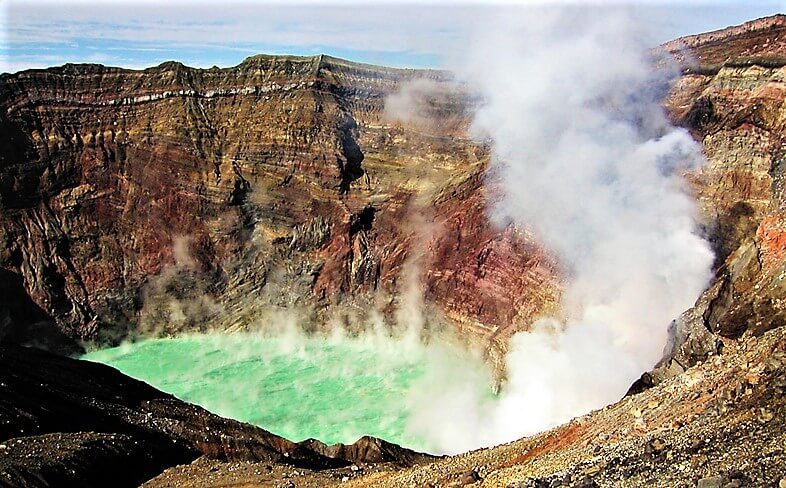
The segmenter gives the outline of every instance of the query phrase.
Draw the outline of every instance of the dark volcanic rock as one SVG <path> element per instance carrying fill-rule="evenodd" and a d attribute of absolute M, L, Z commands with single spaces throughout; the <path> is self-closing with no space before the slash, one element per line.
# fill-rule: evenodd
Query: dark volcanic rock
<path fill-rule="evenodd" d="M 122 487 L 136 487 L 170 466 L 190 461 L 194 456 L 187 448 L 179 451 L 164 444 L 149 442 L 125 435 L 89 432 L 61 433 L 9 439 L 0 444 L 0 482 L 3 486 L 32 487 L 66 486 L 97 487 L 113 486 Z"/>
<path fill-rule="evenodd" d="M 371 438 L 362 438 L 357 444 L 329 446 L 313 441 L 294 443 L 254 426 L 216 416 L 199 407 L 186 403 L 104 365 L 53 355 L 36 349 L 1 347 L 0 352 L 0 442 L 4 446 L 0 452 L 0 477 L 16 485 L 39 479 L 54 485 L 83 475 L 88 482 L 100 483 L 109 466 L 126 461 L 126 470 L 136 470 L 135 481 L 148 479 L 166 467 L 189 462 L 202 455 L 221 460 L 266 462 L 319 470 L 344 466 L 354 463 L 394 462 L 403 465 L 428 461 L 431 457 Z"/>
<path fill-rule="evenodd" d="M 371 436 L 363 436 L 354 443 L 349 445 L 341 444 L 327 445 L 315 439 L 310 439 L 299 443 L 330 458 L 342 459 L 355 463 L 387 463 L 391 462 L 406 466 L 432 461 L 434 457 L 423 454 Z"/>
<path fill-rule="evenodd" d="M 54 320 L 31 299 L 24 287 L 22 277 L 0 267 L 0 344 L 24 345 L 37 347 L 62 354 L 70 355 L 84 353 L 82 347 L 58 328 Z"/>

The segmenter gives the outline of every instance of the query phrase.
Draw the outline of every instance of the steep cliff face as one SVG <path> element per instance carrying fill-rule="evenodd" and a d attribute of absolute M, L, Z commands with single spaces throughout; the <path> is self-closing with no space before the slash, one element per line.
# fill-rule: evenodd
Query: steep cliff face
<path fill-rule="evenodd" d="M 89 341 L 163 326 L 170 329 L 202 327 L 209 322 L 228 328 L 246 325 L 275 305 L 308 309 L 313 314 L 332 314 L 330 305 L 342 303 L 342 309 L 396 295 L 401 267 L 414 250 L 428 253 L 431 239 L 445 250 L 472 226 L 472 247 L 453 245 L 454 259 L 471 262 L 490 249 L 497 234 L 485 220 L 474 192 L 481 187 L 484 150 L 466 139 L 467 106 L 458 96 L 443 96 L 434 107 L 440 122 L 426 129 L 401 126 L 383 119 L 384 98 L 406 80 L 427 78 L 437 85 L 448 81 L 445 73 L 390 69 L 361 65 L 323 56 L 311 58 L 256 56 L 231 69 L 196 70 L 171 62 L 139 72 L 95 65 L 75 65 L 3 76 L 0 85 L 2 136 L 0 160 L 0 195 L 3 207 L 0 266 L 21 276 L 30 295 L 70 336 Z M 440 270 L 455 263 L 428 257 L 434 268 L 419 275 L 435 302 L 466 320 L 501 326 L 512 312 L 497 308 L 494 290 L 474 292 L 474 280 L 446 278 Z M 461 202 L 472 211 L 469 225 L 449 197 L 457 192 L 467 196 Z M 442 227 L 437 217 L 451 223 L 437 238 L 422 229 Z M 461 189 L 466 174 L 474 174 L 473 188 Z M 435 213 L 431 208 L 434 194 L 444 196 Z M 517 263 L 528 258 L 505 254 Z M 388 299 L 381 309 L 396 308 Z"/>
<path fill-rule="evenodd" d="M 172 62 L 142 72 L 83 65 L 2 76 L 0 89 L 0 342 L 91 340 L 155 328 L 246 327 L 281 305 L 318 319 L 350 317 L 372 307 L 392 316 L 412 290 L 462 329 L 502 350 L 509 334 L 559 303 L 560 265 L 523 229 L 490 225 L 484 207 L 495 198 L 494 182 L 484 174 L 489 151 L 465 138 L 470 106 L 451 89 L 438 92 L 430 106 L 435 124 L 397 124 L 383 119 L 383 99 L 406 80 L 427 77 L 441 87 L 449 81 L 444 73 L 391 70 L 332 59 L 259 56 L 230 69 L 194 70 Z M 150 486 L 190 484 L 207 479 L 275 486 L 296 475 L 299 485 L 594 486 L 697 484 L 701 486 L 770 486 L 783 483 L 786 424 L 786 310 L 786 199 L 784 189 L 786 64 L 783 59 L 786 17 L 776 16 L 717 32 L 681 39 L 665 45 L 683 69 L 664 105 L 670 117 L 702 142 L 709 164 L 687 177 L 700 202 L 706 232 L 717 249 L 716 277 L 694 307 L 674 322 L 674 347 L 661 366 L 643 377 L 622 401 L 538 436 L 405 470 L 380 470 L 364 463 L 402 459 L 411 465 L 416 455 L 370 438 L 352 446 L 326 446 L 313 442 L 294 444 L 258 429 L 217 418 L 106 369 L 40 353 L 2 348 L 0 361 L 7 396 L 4 441 L 15 448 L 0 468 L 25 482 L 46 475 L 72 482 L 74 476 L 102 476 L 96 465 L 130 469 L 141 478 L 203 453 L 209 458 L 163 473 Z M 161 436 L 179 440 L 151 458 L 160 443 L 139 449 Z M 246 458 L 265 462 L 227 465 L 209 457 Z M 334 462 L 361 465 L 323 473 Z M 66 337 L 53 332 L 53 319 Z"/>
<path fill-rule="evenodd" d="M 674 87 L 665 105 L 672 119 L 689 129 L 704 148 L 709 163 L 699 172 L 688 176 L 700 202 L 708 233 L 716 248 L 716 278 L 694 308 L 678 320 L 676 362 L 682 367 L 690 366 L 713 352 L 721 345 L 746 333 L 757 335 L 784 324 L 784 289 L 782 283 L 785 267 L 782 233 L 784 214 L 783 176 L 786 135 L 786 117 L 784 113 L 786 64 L 786 16 L 774 16 L 724 30 L 677 40 L 665 45 L 668 50 L 684 49 L 674 53 L 682 64 L 683 74 Z"/>

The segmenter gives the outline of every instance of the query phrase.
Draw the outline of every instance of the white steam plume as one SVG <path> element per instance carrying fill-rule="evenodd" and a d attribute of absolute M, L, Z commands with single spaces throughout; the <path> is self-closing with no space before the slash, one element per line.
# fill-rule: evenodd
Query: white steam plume
<path fill-rule="evenodd" d="M 635 379 L 661 359 L 671 320 L 690 307 L 708 282 L 713 258 L 708 243 L 696 235 L 696 207 L 679 173 L 702 164 L 702 153 L 686 131 L 670 126 L 659 103 L 670 75 L 655 69 L 653 58 L 640 38 L 641 27 L 622 11 L 575 9 L 527 10 L 527 17 L 497 19 L 484 27 L 483 34 L 471 47 L 463 74 L 483 100 L 472 129 L 492 143 L 491 173 L 500 180 L 504 195 L 492 210 L 495 220 L 515 223 L 533 230 L 545 247 L 555 253 L 564 266 L 568 281 L 562 306 L 566 319 L 543 318 L 512 339 L 507 360 L 507 381 L 498 400 L 468 398 L 458 384 L 431 402 L 444 404 L 444 409 L 420 411 L 412 427 L 425 430 L 439 451 L 452 452 L 513 440 L 548 428 L 619 399 Z"/>
<path fill-rule="evenodd" d="M 384 115 L 386 119 L 425 128 L 429 127 L 434 121 L 429 111 L 429 101 L 437 95 L 444 92 L 445 87 L 432 80 L 426 79 L 415 79 L 408 82 L 402 83 L 398 91 L 389 95 L 385 100 Z"/>

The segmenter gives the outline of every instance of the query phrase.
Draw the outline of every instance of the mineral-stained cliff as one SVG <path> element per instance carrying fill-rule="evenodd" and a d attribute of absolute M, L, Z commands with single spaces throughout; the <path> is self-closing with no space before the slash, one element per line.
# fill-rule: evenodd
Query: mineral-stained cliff
<path fill-rule="evenodd" d="M 193 69 L 174 62 L 139 71 L 92 65 L 72 65 L 0 76 L 0 266 L 16 279 L 66 336 L 83 340 L 115 339 L 131 332 L 172 331 L 210 326 L 231 329 L 265 323 L 274 307 L 285 307 L 320 323 L 330 319 L 346 320 L 374 308 L 390 317 L 407 306 L 405 296 L 425 296 L 427 305 L 471 335 L 504 347 L 505 338 L 559 302 L 560 268 L 526 230 L 490 224 L 485 207 L 495 197 L 494 184 L 485 173 L 489 150 L 466 136 L 474 101 L 445 72 L 392 69 L 359 64 L 328 57 L 255 56 L 232 68 Z M 748 330 L 759 333 L 782 322 L 784 246 L 783 184 L 784 16 L 776 16 L 721 31 L 680 39 L 662 46 L 674 55 L 683 70 L 664 105 L 670 117 L 703 144 L 710 164 L 689 178 L 701 202 L 707 232 L 716 244 L 718 276 L 698 306 L 678 322 L 678 339 L 691 339 L 679 357 L 683 366 L 715 347 L 713 332 L 733 338 Z M 435 87 L 427 98 L 426 123 L 398 123 L 385 116 L 385 98 L 411 80 L 421 79 Z"/>
<path fill-rule="evenodd" d="M 696 305 L 673 323 L 674 346 L 658 368 L 642 377 L 623 400 L 542 434 L 503 445 L 446 458 L 412 469 L 354 473 L 341 486 L 425 486 L 535 488 L 543 487 L 694 486 L 705 487 L 786 486 L 786 334 L 784 310 L 786 263 L 786 214 L 784 188 L 786 101 L 785 16 L 776 16 L 717 32 L 678 40 L 663 47 L 676 57 L 682 72 L 664 105 L 672 120 L 688 129 L 703 146 L 709 162 L 702 170 L 686 176 L 699 199 L 705 228 L 717 251 L 716 276 Z M 174 468 L 146 485 L 160 487 L 206 478 L 208 466 Z M 217 479 L 225 483 L 264 483 L 250 466 L 219 467 Z M 465 195 L 457 192 L 454 204 L 459 208 L 490 189 L 482 187 Z M 527 243 L 525 235 L 506 242 L 505 231 L 500 231 L 496 249 Z M 479 266 L 480 276 L 497 265 L 493 259 Z M 453 263 L 456 270 L 472 269 L 460 260 Z M 540 254 L 531 249 L 527 255 L 536 263 Z M 537 276 L 530 267 L 527 279 Z"/>
<path fill-rule="evenodd" d="M 485 218 L 486 191 L 483 175 L 488 150 L 466 138 L 470 104 L 443 72 L 387 69 L 326 57 L 254 56 L 234 68 L 200 70 L 169 62 L 140 72 L 96 65 L 69 65 L 0 77 L 0 223 L 0 267 L 19 275 L 31 297 L 68 336 L 83 340 L 114 339 L 136 330 L 247 326 L 261 320 L 274 304 L 327 320 L 373 307 L 388 315 L 399 308 L 393 298 L 405 289 L 415 290 L 456 322 L 484 337 L 509 324 L 524 323 L 557 299 L 555 264 L 520 230 L 495 228 Z M 409 80 L 426 78 L 439 89 L 428 99 L 427 124 L 399 124 L 384 117 L 384 98 Z"/>
<path fill-rule="evenodd" d="M 736 339 L 746 333 L 756 335 L 785 324 L 783 300 L 786 296 L 782 281 L 786 267 L 786 242 L 782 237 L 786 197 L 783 186 L 786 133 L 786 82 L 786 17 L 781 15 L 754 21 L 725 30 L 690 37 L 667 44 L 681 62 L 683 74 L 677 81 L 666 103 L 666 108 L 675 122 L 688 128 L 704 148 L 709 163 L 700 171 L 688 176 L 698 196 L 707 231 L 715 245 L 717 270 L 716 278 L 694 308 L 677 321 L 675 360 L 679 369 L 693 364 L 730 339 Z"/>

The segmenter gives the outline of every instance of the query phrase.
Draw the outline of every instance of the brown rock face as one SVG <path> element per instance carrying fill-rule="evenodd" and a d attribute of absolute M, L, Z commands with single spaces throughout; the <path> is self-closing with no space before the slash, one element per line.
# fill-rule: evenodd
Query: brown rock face
<path fill-rule="evenodd" d="M 165 323 L 178 327 L 199 327 L 211 321 L 227 328 L 246 325 L 271 306 L 306 307 L 318 318 L 329 317 L 335 304 L 346 314 L 365 305 L 395 308 L 385 297 L 413 285 L 466 332 L 494 341 L 558 303 L 560 286 L 559 267 L 524 230 L 490 225 L 483 209 L 494 197 L 494 182 L 484 177 L 486 150 L 466 140 L 467 104 L 444 93 L 432 106 L 438 124 L 414 127 L 392 124 L 381 118 L 383 97 L 405 79 L 426 76 L 445 84 L 445 74 L 368 67 L 328 58 L 255 57 L 230 70 L 194 70 L 171 63 L 140 72 L 92 66 L 69 66 L 2 77 L 0 88 L 1 283 L 0 335 L 30 338 L 31 329 L 13 323 L 57 324 L 72 337 L 94 339 L 102 333 Z M 645 376 L 622 401 L 537 436 L 436 461 L 369 437 L 349 446 L 327 446 L 311 441 L 295 444 L 254 427 L 216 417 L 106 368 L 34 351 L 0 347 L 0 438 L 18 450 L 0 458 L 0 470 L 8 483 L 36 483 L 44 469 L 54 482 L 106 481 L 96 462 L 132 471 L 136 482 L 168 466 L 203 454 L 217 459 L 262 461 L 241 465 L 205 460 L 161 474 L 150 487 L 203 483 L 218 471 L 224 483 L 280 486 L 294 464 L 317 469 L 298 478 L 298 486 L 625 486 L 629 485 L 772 486 L 783 482 L 786 426 L 786 285 L 786 199 L 784 192 L 786 63 L 782 62 L 784 17 L 778 16 L 665 45 L 684 65 L 664 107 L 673 121 L 687 128 L 704 147 L 709 164 L 688 178 L 700 202 L 707 233 L 718 251 L 717 276 L 694 306 L 674 322 L 674 344 L 663 365 Z M 384 471 L 346 465 L 388 461 L 424 465 Z M 267 466 L 274 475 L 257 472 Z"/>
<path fill-rule="evenodd" d="M 429 71 L 397 70 L 357 64 L 323 56 L 309 58 L 256 56 L 233 68 L 200 70 L 170 62 L 140 72 L 94 65 L 72 65 L 5 76 L 0 81 L 0 191 L 1 205 L 0 266 L 22 276 L 26 290 L 68 336 L 84 340 L 112 339 L 140 330 L 246 326 L 277 305 L 309 310 L 314 319 L 374 303 L 386 312 L 397 308 L 390 300 L 402 287 L 401 266 L 415 255 L 423 264 L 412 282 L 426 290 L 428 299 L 454 319 L 487 336 L 520 320 L 522 324 L 556 299 L 554 268 L 530 240 L 513 229 L 497 229 L 485 218 L 483 172 L 488 151 L 465 138 L 470 113 L 466 98 L 450 87 L 432 96 L 427 114 L 434 123 L 403 125 L 384 119 L 384 98 L 408 80 L 427 78 L 437 87 L 448 87 L 448 74 Z"/>
<path fill-rule="evenodd" d="M 678 61 L 705 70 L 712 68 L 716 69 L 727 63 L 740 64 L 780 64 L 785 60 L 786 38 L 786 15 L 775 15 L 769 17 L 753 20 L 737 26 L 733 26 L 711 32 L 682 37 L 666 43 L 662 47 L 675 55 Z"/>
<path fill-rule="evenodd" d="M 786 271 L 783 251 L 782 222 L 784 217 L 783 160 L 786 150 L 786 120 L 784 116 L 786 56 L 786 17 L 780 15 L 762 19 L 724 30 L 674 41 L 665 45 L 667 49 L 688 48 L 676 54 L 683 64 L 683 76 L 677 81 L 666 104 L 670 116 L 678 123 L 690 129 L 695 138 L 702 143 L 709 162 L 700 172 L 688 176 L 699 199 L 708 233 L 717 249 L 717 277 L 694 308 L 678 320 L 674 356 L 681 369 L 703 359 L 730 338 L 737 338 L 746 333 L 759 334 L 784 324 L 782 273 Z"/>
<path fill-rule="evenodd" d="M 676 374 L 745 335 L 758 335 L 785 324 L 784 299 L 786 291 L 781 283 L 786 264 L 783 252 L 782 223 L 784 218 L 783 163 L 786 152 L 786 118 L 784 114 L 786 62 L 786 17 L 777 15 L 719 31 L 676 40 L 663 46 L 680 61 L 682 73 L 664 104 L 673 121 L 688 128 L 704 148 L 709 163 L 700 171 L 688 176 L 699 199 L 707 231 L 716 249 L 716 278 L 694 307 L 676 321 L 674 349 L 655 374 L 656 378 Z"/>

